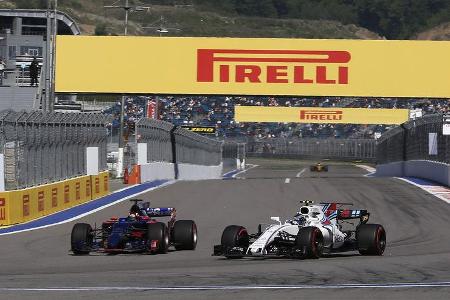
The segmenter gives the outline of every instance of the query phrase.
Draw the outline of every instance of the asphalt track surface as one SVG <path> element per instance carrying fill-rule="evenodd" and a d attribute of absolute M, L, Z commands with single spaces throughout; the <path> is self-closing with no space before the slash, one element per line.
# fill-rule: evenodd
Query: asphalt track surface
<path fill-rule="evenodd" d="M 0 237 L 0 299 L 219 299 L 381 299 L 450 299 L 450 205 L 405 182 L 396 179 L 364 177 L 365 171 L 349 164 L 331 165 L 328 173 L 310 173 L 308 163 L 289 161 L 256 161 L 259 166 L 239 175 L 241 179 L 180 182 L 142 195 L 143 199 L 151 200 L 153 206 L 176 206 L 179 219 L 195 219 L 199 232 L 198 248 L 194 251 L 173 252 L 163 255 L 114 255 L 92 254 L 88 256 L 74 256 L 69 253 L 70 232 L 74 222 L 39 230 Z M 387 232 L 387 248 L 383 257 L 365 257 L 353 252 L 325 257 L 315 260 L 271 259 L 252 259 L 230 260 L 211 256 L 213 245 L 219 243 L 222 230 L 226 225 L 237 224 L 245 226 L 251 231 L 255 231 L 259 223 L 269 222 L 269 216 L 291 217 L 298 207 L 298 201 L 303 199 L 319 201 L 341 201 L 354 203 L 356 208 L 367 208 L 371 213 L 371 223 L 383 224 Z M 124 202 L 83 218 L 76 222 L 99 223 L 110 216 L 126 214 L 130 202 Z M 406 286 L 397 283 L 413 283 Z"/>

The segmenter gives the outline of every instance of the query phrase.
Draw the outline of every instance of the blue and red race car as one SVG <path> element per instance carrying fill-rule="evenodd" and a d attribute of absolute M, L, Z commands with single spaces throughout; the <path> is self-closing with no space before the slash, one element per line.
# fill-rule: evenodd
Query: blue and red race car
<path fill-rule="evenodd" d="M 132 199 L 134 203 L 130 209 L 128 217 L 121 218 L 113 217 L 102 223 L 102 227 L 93 229 L 91 225 L 84 223 L 78 223 L 74 225 L 71 235 L 71 251 L 76 255 L 86 255 L 92 252 L 115 253 L 167 253 L 171 245 L 177 250 L 195 250 L 197 242 L 197 227 L 195 222 L 191 220 L 176 220 L 176 210 L 172 207 L 163 207 L 151 208 L 149 202 L 143 202 L 139 199 Z M 166 224 L 155 219 L 161 217 L 165 217 L 169 218 Z"/>

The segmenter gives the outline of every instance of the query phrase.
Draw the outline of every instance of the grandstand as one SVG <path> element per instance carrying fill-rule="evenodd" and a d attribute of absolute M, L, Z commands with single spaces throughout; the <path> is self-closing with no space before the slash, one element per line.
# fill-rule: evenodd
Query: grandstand
<path fill-rule="evenodd" d="M 392 108 L 421 109 L 424 114 L 430 114 L 448 111 L 450 99 L 414 99 L 392 98 L 365 98 L 331 97 L 264 97 L 260 96 L 244 97 L 209 96 L 160 96 L 159 101 L 159 119 L 178 125 L 216 126 L 218 138 L 241 140 L 253 139 L 288 138 L 366 138 L 373 139 L 392 127 L 385 125 L 377 125 L 323 124 L 271 123 L 235 123 L 234 118 L 234 109 L 235 105 L 304 107 L 336 107 L 359 108 Z M 138 96 L 140 97 L 129 97 L 126 102 L 125 113 L 126 126 L 133 132 L 134 122 L 145 114 L 145 104 L 151 97 Z M 116 133 L 119 126 L 120 102 L 103 111 L 114 116 L 112 127 Z"/>

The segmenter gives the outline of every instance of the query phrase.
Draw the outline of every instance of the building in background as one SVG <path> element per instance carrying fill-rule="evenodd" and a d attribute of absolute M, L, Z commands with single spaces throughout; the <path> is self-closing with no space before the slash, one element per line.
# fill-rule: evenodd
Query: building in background
<path fill-rule="evenodd" d="M 0 9 L 0 57 L 6 64 L 5 76 L 2 86 L 0 86 L 0 109 L 29 110 L 40 106 L 40 96 L 42 91 L 43 85 L 36 87 L 30 87 L 29 65 L 35 56 L 41 67 L 45 62 L 47 26 L 47 10 L 25 9 Z M 79 35 L 80 31 L 79 27 L 71 17 L 62 12 L 57 12 L 58 27 L 58 35 Z"/>

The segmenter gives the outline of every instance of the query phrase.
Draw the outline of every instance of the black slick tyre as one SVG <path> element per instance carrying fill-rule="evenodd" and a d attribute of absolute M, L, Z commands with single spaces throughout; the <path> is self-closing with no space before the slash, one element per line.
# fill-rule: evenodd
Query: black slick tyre
<path fill-rule="evenodd" d="M 249 245 L 249 236 L 247 230 L 243 226 L 235 225 L 228 225 L 224 230 L 222 234 L 221 240 L 221 244 L 223 249 L 227 249 L 235 247 L 239 247 L 244 248 L 245 252 Z M 225 255 L 225 257 L 230 258 L 242 258 L 243 256 L 236 255 L 230 256 Z"/>
<path fill-rule="evenodd" d="M 300 228 L 296 238 L 296 247 L 301 250 L 302 250 L 305 258 L 312 258 L 316 259 L 321 257 L 323 253 L 324 241 L 322 233 L 319 228 L 311 226 L 307 226 L 309 227 L 304 227 Z"/>
<path fill-rule="evenodd" d="M 160 253 L 164 254 L 168 252 L 169 242 L 169 236 L 167 227 L 164 223 L 160 222 L 156 222 L 158 223 L 152 223 L 148 224 L 147 231 L 148 229 L 147 236 L 147 240 L 149 244 L 149 248 L 150 248 L 152 241 L 157 241 L 157 248 L 156 253 Z"/>
<path fill-rule="evenodd" d="M 73 227 L 71 234 L 71 248 L 72 252 L 76 255 L 85 255 L 89 254 L 92 248 L 93 244 L 93 235 L 92 228 L 89 224 L 81 223 L 76 223 Z"/>
<path fill-rule="evenodd" d="M 376 224 L 362 224 L 357 228 L 356 235 L 358 246 L 358 250 L 360 254 L 365 255 L 376 255 L 381 256 L 384 252 L 386 245 L 386 234 L 385 230 L 382 225 Z"/>
<path fill-rule="evenodd" d="M 176 250 L 195 250 L 197 243 L 197 227 L 195 222 L 191 220 L 179 220 L 175 222 L 173 229 L 173 242 L 175 245 Z"/>

